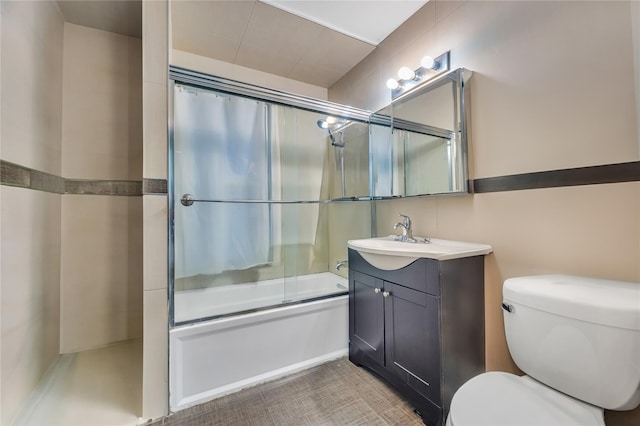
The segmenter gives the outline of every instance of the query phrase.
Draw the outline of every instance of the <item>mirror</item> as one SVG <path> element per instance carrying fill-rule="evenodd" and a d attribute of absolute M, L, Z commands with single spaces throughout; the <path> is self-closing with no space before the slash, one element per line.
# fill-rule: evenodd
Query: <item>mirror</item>
<path fill-rule="evenodd" d="M 372 197 L 387 197 L 454 194 L 468 192 L 467 179 L 467 143 L 464 87 L 471 73 L 467 70 L 459 69 L 445 73 L 413 89 L 397 98 L 388 106 L 372 115 L 370 134 L 370 189 Z"/>

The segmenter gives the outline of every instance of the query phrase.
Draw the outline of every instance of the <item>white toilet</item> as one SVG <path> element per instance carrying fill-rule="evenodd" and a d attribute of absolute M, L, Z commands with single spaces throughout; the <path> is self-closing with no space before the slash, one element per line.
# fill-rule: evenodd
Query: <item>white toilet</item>
<path fill-rule="evenodd" d="M 640 283 L 614 281 L 563 275 L 547 275 L 507 279 L 503 288 L 503 309 L 506 338 L 510 352 L 515 362 L 527 375 L 522 377 L 502 372 L 488 372 L 475 377 L 461 386 L 453 396 L 446 424 L 450 426 L 581 425 L 604 425 L 604 409 L 619 410 L 631 410 L 640 404 Z"/>

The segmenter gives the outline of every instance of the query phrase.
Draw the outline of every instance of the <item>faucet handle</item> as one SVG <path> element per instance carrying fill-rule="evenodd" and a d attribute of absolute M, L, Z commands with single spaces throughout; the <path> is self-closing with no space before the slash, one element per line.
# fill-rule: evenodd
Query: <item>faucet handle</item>
<path fill-rule="evenodd" d="M 408 229 L 410 229 L 411 225 L 411 220 L 409 216 L 401 213 L 399 213 L 397 214 L 403 218 L 403 225 Z"/>

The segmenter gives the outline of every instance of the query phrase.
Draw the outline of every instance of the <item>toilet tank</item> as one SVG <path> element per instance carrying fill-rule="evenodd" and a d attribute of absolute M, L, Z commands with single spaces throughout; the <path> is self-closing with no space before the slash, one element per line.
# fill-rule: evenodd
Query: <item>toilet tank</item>
<path fill-rule="evenodd" d="M 594 405 L 613 410 L 631 410 L 640 404 L 640 283 L 616 281 L 564 275 L 544 275 L 514 278 L 505 281 L 503 289 L 503 311 L 506 337 L 509 350 L 515 362 L 526 374 L 547 385 L 569 395 Z"/>

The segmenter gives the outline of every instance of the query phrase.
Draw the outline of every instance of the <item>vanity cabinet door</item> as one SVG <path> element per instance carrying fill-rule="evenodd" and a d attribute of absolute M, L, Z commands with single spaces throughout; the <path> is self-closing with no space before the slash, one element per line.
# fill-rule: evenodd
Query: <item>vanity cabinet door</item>
<path fill-rule="evenodd" d="M 436 404 L 440 405 L 440 366 L 439 333 L 439 298 L 412 289 L 386 282 L 384 284 L 386 352 L 386 367 L 390 370 L 405 383 L 416 391 Z"/>
<path fill-rule="evenodd" d="M 382 295 L 384 281 L 355 271 L 351 271 L 349 285 L 349 333 L 351 342 L 367 355 L 377 361 L 380 365 L 384 365 L 384 299 Z"/>

